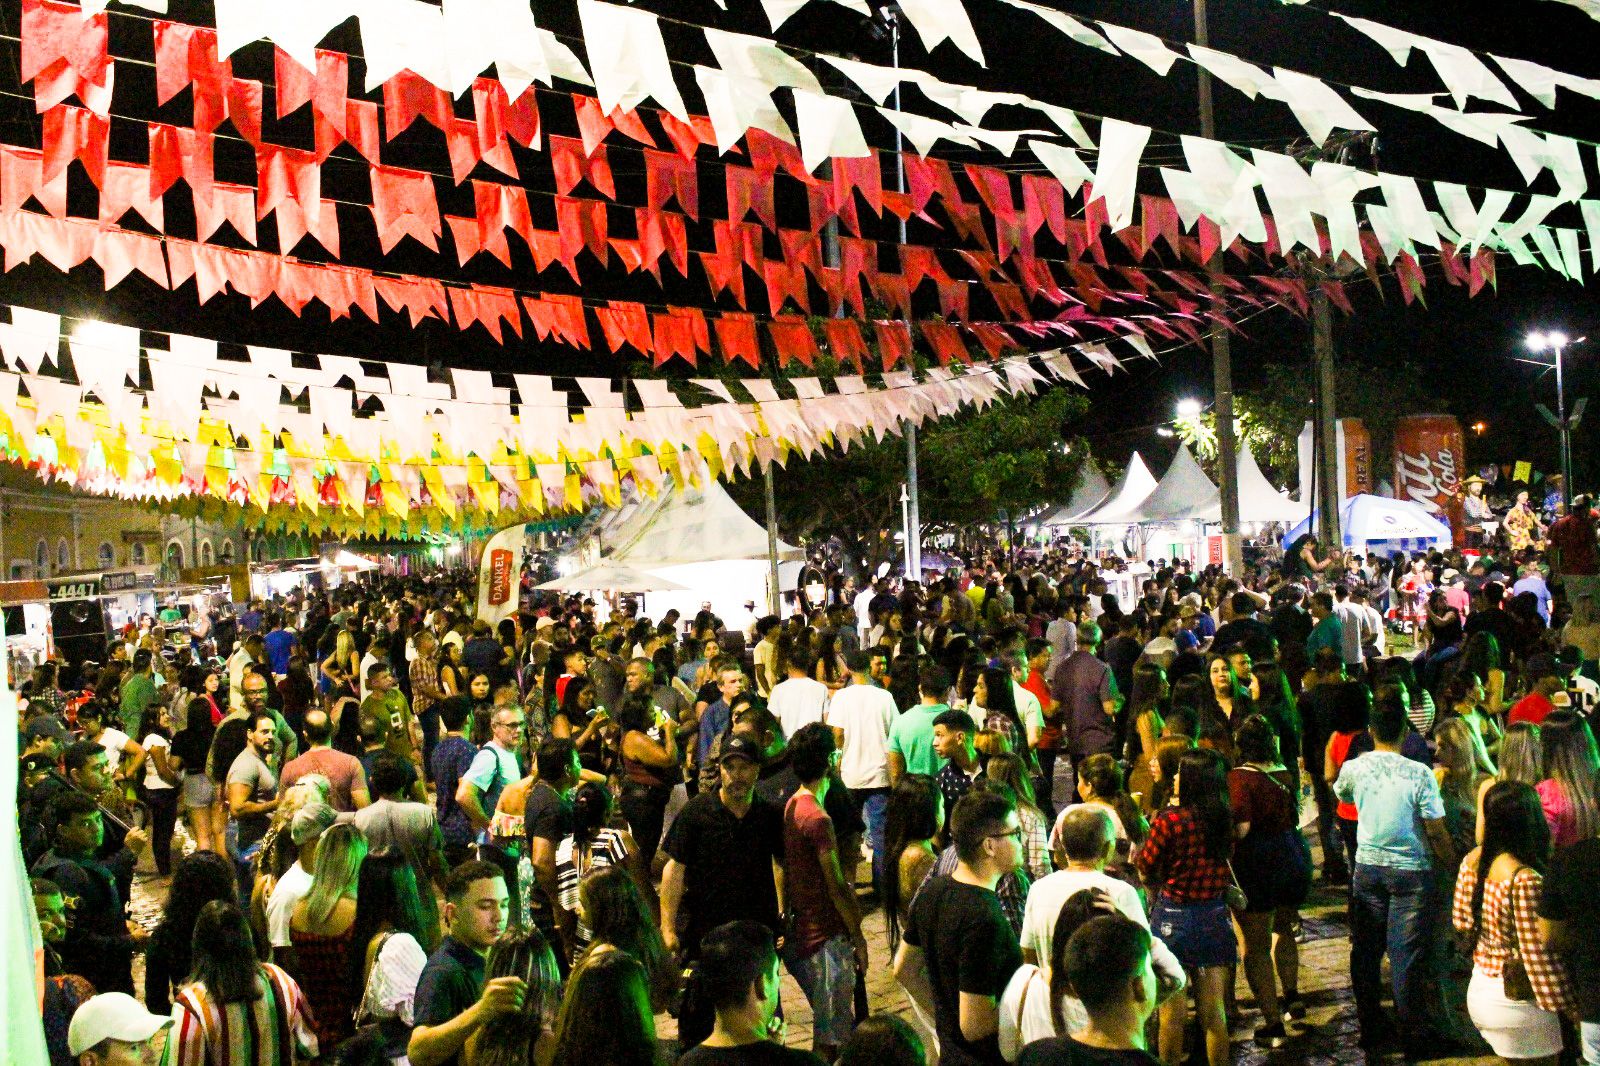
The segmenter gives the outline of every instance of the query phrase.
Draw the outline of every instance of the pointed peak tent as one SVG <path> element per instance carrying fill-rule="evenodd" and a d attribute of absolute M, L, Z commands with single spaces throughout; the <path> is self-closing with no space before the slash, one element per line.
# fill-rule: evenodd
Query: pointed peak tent
<path fill-rule="evenodd" d="M 675 492 L 663 492 L 654 500 L 640 498 L 604 519 L 594 533 L 599 558 L 643 570 L 684 564 L 733 560 L 767 559 L 767 530 L 743 511 L 719 481 L 708 479 L 703 486 L 690 486 Z M 780 541 L 778 551 L 779 562 L 804 560 L 804 550 Z"/>
<path fill-rule="evenodd" d="M 1092 458 L 1086 458 L 1082 465 L 1083 473 L 1077 486 L 1066 504 L 1062 505 L 1040 522 L 1041 527 L 1064 526 L 1091 512 L 1109 498 L 1111 491 L 1109 484 Z"/>
<path fill-rule="evenodd" d="M 1140 504 L 1133 520 L 1143 523 L 1165 523 L 1189 520 L 1216 521 L 1220 510 L 1220 496 L 1218 488 L 1208 478 L 1186 444 L 1180 444 L 1174 459 L 1158 484 Z"/>
<path fill-rule="evenodd" d="M 1077 520 L 1080 525 L 1128 525 L 1137 522 L 1139 506 L 1156 487 L 1156 481 L 1139 453 L 1135 452 L 1117 485 L 1106 501 L 1093 511 Z"/>
<path fill-rule="evenodd" d="M 1241 522 L 1260 523 L 1281 522 L 1287 524 L 1304 520 L 1308 510 L 1306 505 L 1289 499 L 1273 487 L 1259 467 L 1248 444 L 1241 448 L 1238 461 L 1238 480 Z"/>

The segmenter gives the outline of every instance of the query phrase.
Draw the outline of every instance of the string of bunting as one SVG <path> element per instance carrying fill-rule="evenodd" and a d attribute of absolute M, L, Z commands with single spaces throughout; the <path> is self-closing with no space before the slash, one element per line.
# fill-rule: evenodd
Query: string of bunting
<path fill-rule="evenodd" d="M 514 374 L 516 400 L 487 373 L 454 369 L 450 383 L 429 382 L 426 367 L 320 354 L 315 370 L 285 351 L 248 347 L 248 360 L 222 360 L 215 342 L 172 334 L 166 351 L 140 348 L 140 330 L 101 323 L 82 324 L 64 335 L 57 315 L 12 305 L 10 323 L 0 324 L 0 352 L 13 370 L 0 371 L 0 429 L 7 458 L 89 491 L 155 501 L 205 498 L 302 522 L 367 523 L 369 509 L 387 516 L 369 521 L 441 523 L 513 513 L 548 514 L 619 502 L 625 483 L 644 493 L 752 470 L 754 465 L 887 434 L 1060 380 L 1086 385 L 1073 357 L 1111 373 L 1120 360 L 1101 344 L 1045 353 L 1034 358 L 1012 357 L 959 373 L 943 368 L 885 373 L 876 389 L 859 375 L 836 376 L 830 393 L 821 378 L 792 378 L 793 399 L 765 379 L 693 381 L 721 401 L 687 408 L 666 381 L 633 380 L 643 405 L 631 411 L 608 379 L 574 379 L 587 402 L 575 410 L 551 377 Z M 40 372 L 61 365 L 63 338 L 77 380 Z M 279 402 L 284 390 L 306 400 L 306 410 Z M 147 391 L 129 385 L 143 377 L 152 383 Z M 737 401 L 730 385 L 752 398 Z"/>

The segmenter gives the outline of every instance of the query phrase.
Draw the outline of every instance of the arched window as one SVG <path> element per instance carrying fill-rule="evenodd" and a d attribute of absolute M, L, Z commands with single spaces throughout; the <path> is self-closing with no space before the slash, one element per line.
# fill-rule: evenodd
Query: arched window
<path fill-rule="evenodd" d="M 47 541 L 42 538 L 36 544 L 34 563 L 37 576 L 47 576 L 50 571 L 50 553 Z"/>
<path fill-rule="evenodd" d="M 211 566 L 214 562 L 214 552 L 212 543 L 209 539 L 201 542 L 200 547 L 200 566 Z"/>
<path fill-rule="evenodd" d="M 226 565 L 230 565 L 234 562 L 235 554 L 235 549 L 234 544 L 231 538 L 225 538 L 222 542 L 220 553 L 220 562 Z"/>
<path fill-rule="evenodd" d="M 59 538 L 56 548 L 57 569 L 63 571 L 70 569 L 72 561 L 68 541 L 64 538 Z"/>
<path fill-rule="evenodd" d="M 115 548 L 109 541 L 102 541 L 99 546 L 97 554 L 97 565 L 103 569 L 115 566 L 116 559 Z"/>
<path fill-rule="evenodd" d="M 139 566 L 146 565 L 148 558 L 147 548 L 145 543 L 141 541 L 135 541 L 130 548 L 130 561 L 132 565 Z"/>
<path fill-rule="evenodd" d="M 185 565 L 185 554 L 182 544 L 175 540 L 168 544 L 166 557 L 167 563 L 175 568 L 182 569 Z"/>

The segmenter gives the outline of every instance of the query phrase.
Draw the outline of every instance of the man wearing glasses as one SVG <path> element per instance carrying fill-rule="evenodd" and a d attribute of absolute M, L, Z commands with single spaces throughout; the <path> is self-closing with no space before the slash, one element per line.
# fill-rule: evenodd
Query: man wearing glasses
<path fill-rule="evenodd" d="M 895 976 L 924 1014 L 934 1017 L 944 1066 L 971 1066 L 1003 1063 L 998 1044 L 999 998 L 1022 960 L 1017 938 L 1005 917 L 995 888 L 1002 876 L 1021 867 L 1024 857 L 1022 832 L 1014 804 L 1006 795 L 975 790 L 958 801 L 950 818 L 950 831 L 959 860 L 953 875 L 931 877 L 919 892 L 894 962 Z"/>
<path fill-rule="evenodd" d="M 487 830 L 501 793 L 507 785 L 519 780 L 524 776 L 518 754 L 521 749 L 525 719 L 524 711 L 519 705 L 497 707 L 491 718 L 491 738 L 478 752 L 457 788 L 456 801 L 477 833 L 480 845 L 489 843 Z"/>

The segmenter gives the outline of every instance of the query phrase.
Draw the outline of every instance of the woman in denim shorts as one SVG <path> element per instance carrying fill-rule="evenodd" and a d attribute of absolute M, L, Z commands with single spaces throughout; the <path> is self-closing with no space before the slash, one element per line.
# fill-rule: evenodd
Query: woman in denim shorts
<path fill-rule="evenodd" d="M 1233 825 L 1227 785 L 1227 764 L 1219 753 L 1204 748 L 1187 751 L 1181 757 L 1171 805 L 1157 814 L 1145 843 L 1136 856 L 1136 866 L 1155 897 L 1150 931 L 1165 942 L 1190 974 L 1210 1066 L 1227 1066 L 1230 1060 L 1229 1035 L 1223 1001 L 1226 978 L 1238 959 L 1227 895 L 1233 884 L 1229 864 L 1233 843 Z M 1181 1062 L 1187 1007 L 1183 996 L 1170 998 L 1161 1008 L 1159 1041 L 1162 1061 Z"/>

